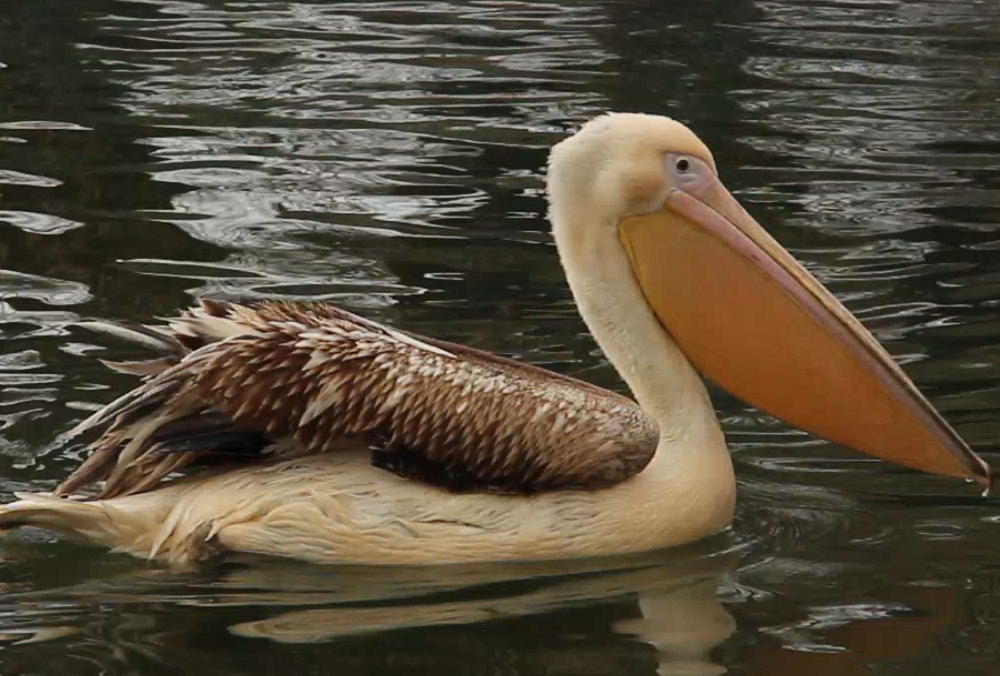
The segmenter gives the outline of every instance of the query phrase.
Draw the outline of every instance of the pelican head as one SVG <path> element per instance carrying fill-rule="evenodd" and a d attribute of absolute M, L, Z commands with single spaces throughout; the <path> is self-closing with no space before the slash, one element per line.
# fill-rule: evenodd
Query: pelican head
<path fill-rule="evenodd" d="M 627 269 L 650 313 L 691 364 L 702 374 L 745 401 L 797 427 L 859 451 L 927 472 L 974 479 L 988 489 L 992 479 L 990 469 L 941 417 L 876 340 L 845 307 L 746 212 L 720 181 L 713 156 L 705 144 L 686 126 L 669 118 L 638 114 L 610 114 L 595 119 L 553 149 L 549 166 L 550 219 L 567 275 L 580 302 L 582 277 L 572 269 L 585 251 L 602 251 L 587 259 L 591 266 Z"/>

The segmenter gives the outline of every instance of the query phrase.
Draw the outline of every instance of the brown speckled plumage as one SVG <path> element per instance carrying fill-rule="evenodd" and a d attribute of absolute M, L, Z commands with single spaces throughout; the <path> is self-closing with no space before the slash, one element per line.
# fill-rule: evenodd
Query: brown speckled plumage
<path fill-rule="evenodd" d="M 346 443 L 362 441 L 375 446 L 377 464 L 403 476 L 454 486 L 530 491 L 572 487 L 589 488 L 615 484 L 641 471 L 653 456 L 658 436 L 656 423 L 631 400 L 588 384 L 470 348 L 401 333 L 327 304 L 266 302 L 244 305 L 205 300 L 166 327 L 115 330 L 160 347 L 174 356 L 148 362 L 109 364 L 112 368 L 147 377 L 145 382 L 78 425 L 74 433 L 102 429 L 91 456 L 56 491 L 64 496 L 104 479 L 101 498 L 153 489 L 168 474 L 218 453 L 246 460 L 263 457 L 291 457 L 335 451 Z"/>

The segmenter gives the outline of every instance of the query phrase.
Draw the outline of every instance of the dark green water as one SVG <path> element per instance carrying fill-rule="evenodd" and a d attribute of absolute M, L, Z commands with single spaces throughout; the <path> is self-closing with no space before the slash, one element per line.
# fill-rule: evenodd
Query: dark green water
<path fill-rule="evenodd" d="M 1000 6 L 992 0 L 420 2 L 10 0 L 0 8 L 0 491 L 51 489 L 79 460 L 58 434 L 132 384 L 95 362 L 136 352 L 68 326 L 82 316 L 144 320 L 169 314 L 198 295 L 327 299 L 397 326 L 506 354 L 618 389 L 623 387 L 576 316 L 548 234 L 541 191 L 545 151 L 579 122 L 606 109 L 667 113 L 691 124 L 714 149 L 725 181 L 757 217 L 869 325 L 959 431 L 994 464 L 1000 463 Z M 613 562 L 411 570 L 325 568 L 238 559 L 201 571 L 176 572 L 35 533 L 0 542 L 0 672 L 7 674 L 711 674 L 995 674 L 1000 661 L 1000 501 L 982 501 L 966 486 L 881 465 L 796 433 L 721 394 L 716 398 L 740 476 L 740 512 L 732 533 L 688 549 Z"/>

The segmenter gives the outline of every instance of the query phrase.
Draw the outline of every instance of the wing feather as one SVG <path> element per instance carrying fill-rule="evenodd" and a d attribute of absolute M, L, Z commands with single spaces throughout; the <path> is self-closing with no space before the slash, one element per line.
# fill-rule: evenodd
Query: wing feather
<path fill-rule="evenodd" d="M 600 486 L 616 483 L 639 472 L 653 455 L 659 434 L 654 421 L 627 398 L 577 380 L 477 350 L 390 329 L 330 305 L 265 302 L 244 305 L 205 301 L 169 323 L 175 339 L 163 341 L 173 348 L 180 343 L 190 350 L 176 363 L 160 370 L 151 369 L 145 382 L 78 425 L 74 433 L 103 428 L 103 435 L 93 444 L 94 454 L 56 491 L 63 495 L 99 480 L 106 480 L 101 497 L 150 490 L 165 476 L 202 456 L 242 440 L 269 439 L 278 457 L 326 452 L 352 437 L 369 438 L 387 464 L 398 464 L 406 473 L 428 481 L 431 470 L 461 477 L 468 484 L 527 490 Z"/>

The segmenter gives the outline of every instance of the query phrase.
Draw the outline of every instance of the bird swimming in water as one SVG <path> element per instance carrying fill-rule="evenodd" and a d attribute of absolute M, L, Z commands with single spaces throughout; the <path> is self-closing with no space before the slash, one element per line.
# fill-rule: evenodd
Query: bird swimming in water
<path fill-rule="evenodd" d="M 843 445 L 920 470 L 970 479 L 990 487 L 992 471 L 957 435 L 857 319 L 747 213 L 721 183 L 712 153 L 686 125 L 662 116 L 618 113 L 597 117 L 551 150 L 547 182 L 553 238 L 574 299 L 590 331 L 636 399 L 499 356 L 375 323 L 328 304 L 278 302 L 233 303 L 206 299 L 163 326 L 129 327 L 99 322 L 90 326 L 150 345 L 164 354 L 150 361 L 109 364 L 144 381 L 76 426 L 72 435 L 97 434 L 90 456 L 51 494 L 24 494 L 0 509 L 0 527 L 38 526 L 144 557 L 189 564 L 224 552 L 255 552 L 321 562 L 412 564 L 552 559 L 636 552 L 691 542 L 723 529 L 732 521 L 736 491 L 732 463 L 702 375 L 773 416 Z"/>

